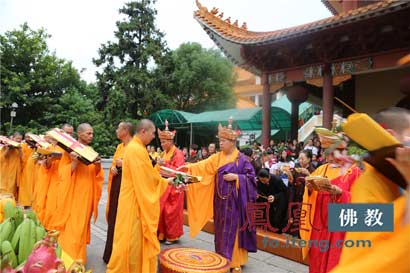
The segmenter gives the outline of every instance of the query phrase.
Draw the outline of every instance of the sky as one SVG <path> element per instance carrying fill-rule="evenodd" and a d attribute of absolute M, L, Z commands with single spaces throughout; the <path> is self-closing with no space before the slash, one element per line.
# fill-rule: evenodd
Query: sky
<path fill-rule="evenodd" d="M 0 34 L 15 29 L 25 22 L 33 29 L 45 28 L 47 32 L 51 37 L 48 41 L 49 49 L 55 52 L 58 57 L 73 61 L 74 66 L 81 72 L 81 77 L 88 82 L 94 82 L 96 69 L 91 59 L 98 57 L 98 48 L 104 43 L 114 40 L 115 22 L 121 19 L 118 10 L 128 1 L 118 0 L 0 0 Z M 270 31 L 310 22 L 331 16 L 331 14 L 319 0 L 200 0 L 201 4 L 209 9 L 216 7 L 225 14 L 225 18 L 230 16 L 232 22 L 238 19 L 240 25 L 245 21 L 250 31 Z M 170 49 L 175 49 L 184 42 L 197 42 L 208 49 L 216 46 L 192 16 L 196 8 L 195 0 L 157 0 L 155 7 L 158 12 L 156 20 L 157 26 L 165 35 L 165 39 Z"/>

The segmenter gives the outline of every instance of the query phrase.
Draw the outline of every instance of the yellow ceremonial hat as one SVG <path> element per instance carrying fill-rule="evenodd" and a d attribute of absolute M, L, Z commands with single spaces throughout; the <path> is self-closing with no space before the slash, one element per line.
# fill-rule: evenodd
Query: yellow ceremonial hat
<path fill-rule="evenodd" d="M 228 124 L 229 123 L 227 127 L 223 126 L 220 123 L 218 126 L 218 138 L 222 138 L 230 140 L 236 140 L 238 136 L 239 138 L 240 133 L 239 132 L 232 129 L 232 124 L 233 120 L 231 116 L 228 120 Z"/>
<path fill-rule="evenodd" d="M 166 119 L 165 121 L 165 128 L 162 132 L 158 127 L 157 131 L 160 139 L 171 140 L 173 140 L 175 136 L 176 132 L 175 130 L 173 131 L 169 131 L 168 125 L 168 121 Z"/>
<path fill-rule="evenodd" d="M 369 152 L 378 150 L 382 148 L 397 145 L 401 145 L 399 141 L 389 133 L 380 125 L 366 114 L 362 113 L 354 113 L 347 118 L 347 122 L 342 125 L 343 130 L 347 136 L 369 151 Z"/>

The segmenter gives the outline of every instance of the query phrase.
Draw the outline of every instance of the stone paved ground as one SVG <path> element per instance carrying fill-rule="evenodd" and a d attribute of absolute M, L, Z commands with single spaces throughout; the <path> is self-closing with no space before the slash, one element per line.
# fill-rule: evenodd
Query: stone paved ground
<path fill-rule="evenodd" d="M 106 266 L 102 259 L 105 243 L 107 226 L 105 220 L 105 209 L 107 197 L 106 188 L 106 184 L 104 184 L 103 193 L 99 206 L 99 216 L 96 224 L 91 224 L 91 243 L 87 249 L 87 255 L 88 259 L 87 264 L 87 269 L 93 269 L 93 273 L 102 273 L 106 271 Z M 259 251 L 256 253 L 250 253 L 248 263 L 243 269 L 244 273 L 262 272 L 283 273 L 308 273 L 308 267 L 290 260 L 263 251 Z M 196 238 L 190 240 L 189 236 L 188 227 L 184 226 L 185 235 L 180 240 L 178 246 L 185 247 L 190 247 L 214 251 L 213 235 L 202 231 Z M 161 244 L 161 249 L 167 248 L 168 246 Z"/>

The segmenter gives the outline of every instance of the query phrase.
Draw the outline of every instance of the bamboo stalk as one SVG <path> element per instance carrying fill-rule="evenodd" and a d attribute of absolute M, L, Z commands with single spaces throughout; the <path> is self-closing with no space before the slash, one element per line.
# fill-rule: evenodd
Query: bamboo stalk
<path fill-rule="evenodd" d="M 344 106 L 354 113 L 355 113 L 359 112 L 357 111 L 342 100 L 337 97 L 333 97 Z"/>

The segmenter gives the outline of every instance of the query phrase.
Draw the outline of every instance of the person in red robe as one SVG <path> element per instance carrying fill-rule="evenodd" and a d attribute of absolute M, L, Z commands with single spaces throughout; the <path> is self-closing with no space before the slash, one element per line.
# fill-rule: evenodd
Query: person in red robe
<path fill-rule="evenodd" d="M 345 237 L 345 232 L 329 232 L 328 227 L 328 204 L 333 203 L 350 203 L 351 197 L 350 190 L 353 184 L 361 174 L 361 170 L 356 165 L 346 166 L 343 161 L 337 160 L 332 152 L 328 157 L 328 163 L 318 168 L 311 176 L 319 176 L 329 181 L 328 186 L 318 189 L 314 189 L 310 180 L 306 180 L 306 185 L 307 189 L 304 195 L 303 204 L 309 204 L 310 208 L 310 215 L 313 216 L 313 219 L 306 220 L 307 229 L 301 230 L 301 238 L 305 240 L 310 240 L 318 244 L 313 246 L 308 249 L 306 247 L 303 251 L 304 256 L 309 252 L 309 273 L 325 273 L 331 271 L 339 262 L 342 249 L 334 247 L 339 240 L 343 241 Z M 336 154 L 340 154 L 340 151 L 335 151 Z M 322 242 L 327 242 L 324 246 Z"/>
<path fill-rule="evenodd" d="M 183 220 L 184 198 L 184 191 L 179 191 L 170 184 L 160 200 L 160 215 L 158 229 L 158 239 L 161 241 L 165 240 L 165 244 L 169 245 L 176 243 L 183 234 Z M 161 174 L 160 166 L 164 166 L 175 170 L 186 163 L 182 151 L 175 146 L 173 141 L 176 131 L 169 131 L 167 121 L 165 121 L 165 130 L 161 131 L 158 127 L 158 133 L 163 151 L 160 156 L 157 166 Z"/>

